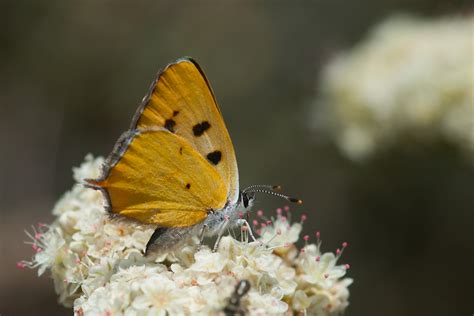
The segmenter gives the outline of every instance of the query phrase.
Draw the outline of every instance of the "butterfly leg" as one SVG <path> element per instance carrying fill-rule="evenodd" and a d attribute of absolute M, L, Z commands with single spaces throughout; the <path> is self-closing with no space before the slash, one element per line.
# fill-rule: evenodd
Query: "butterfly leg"
<path fill-rule="evenodd" d="M 247 226 L 247 230 L 249 234 L 252 239 L 252 241 L 256 241 L 256 238 L 255 238 L 252 230 L 250 225 L 249 224 L 247 220 L 243 219 L 238 219 L 236 223 L 242 227 L 245 226 L 243 225 Z"/>
<path fill-rule="evenodd" d="M 220 229 L 219 230 L 218 236 L 213 248 L 213 252 L 216 252 L 218 248 L 220 241 L 224 233 L 226 228 L 227 228 L 229 221 L 227 220 L 225 220 L 222 225 Z"/>
<path fill-rule="evenodd" d="M 208 228 L 208 225 L 206 224 L 204 224 L 201 230 L 199 237 L 200 242 L 199 243 L 197 250 L 199 251 L 201 248 L 203 244 L 205 233 Z"/>

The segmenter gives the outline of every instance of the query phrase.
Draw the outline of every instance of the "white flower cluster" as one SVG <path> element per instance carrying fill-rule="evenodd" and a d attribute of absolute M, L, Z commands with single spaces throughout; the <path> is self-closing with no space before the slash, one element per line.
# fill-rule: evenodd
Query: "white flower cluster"
<path fill-rule="evenodd" d="M 291 212 L 285 207 L 286 217 L 280 208 L 276 217 L 267 218 L 259 211 L 259 220 L 254 221 L 254 230 L 260 237 L 250 243 L 248 232 L 243 228 L 239 241 L 229 236 L 223 237 L 216 253 L 204 246 L 198 251 L 196 239 L 191 239 L 177 252 L 145 257 L 141 254 L 155 227 L 124 221 L 110 220 L 104 210 L 102 196 L 99 192 L 77 185 L 59 201 L 53 211 L 57 218 L 51 225 L 40 224 L 30 236 L 35 254 L 31 262 L 21 261 L 19 267 L 37 267 L 39 275 L 50 269 L 60 301 L 64 306 L 73 306 L 75 315 L 221 315 L 240 279 L 251 283 L 250 291 L 241 299 L 241 308 L 251 315 L 290 315 L 302 312 L 313 315 L 337 315 L 347 307 L 349 294 L 347 287 L 353 282 L 350 278 L 343 278 L 349 265 L 336 265 L 343 250 L 332 253 L 320 253 L 319 232 L 317 245 L 308 243 L 309 236 L 304 237 L 305 245 L 299 252 L 294 244 L 298 239 L 303 223 L 290 223 Z M 82 166 L 74 169 L 74 178 L 78 182 L 85 178 L 97 177 L 102 159 L 88 156 Z M 341 249 L 347 247 L 345 242 Z"/>
<path fill-rule="evenodd" d="M 340 149 L 351 158 L 357 160 L 365 158 L 377 150 L 391 145 L 399 141 L 414 140 L 428 142 L 444 139 L 457 146 L 470 157 L 474 158 L 474 81 L 473 64 L 474 48 L 473 41 L 474 17 L 455 17 L 432 20 L 426 20 L 405 16 L 397 16 L 389 19 L 376 28 L 367 39 L 352 50 L 337 57 L 324 69 L 321 79 L 321 98 L 317 102 L 323 110 L 316 110 L 316 120 L 325 125 L 335 137 Z M 322 116 L 326 122 L 321 122 Z"/>

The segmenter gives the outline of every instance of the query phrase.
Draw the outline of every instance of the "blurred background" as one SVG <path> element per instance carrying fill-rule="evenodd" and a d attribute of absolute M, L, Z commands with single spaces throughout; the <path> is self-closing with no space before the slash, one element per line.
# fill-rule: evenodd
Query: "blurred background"
<path fill-rule="evenodd" d="M 434 21 L 446 16 L 472 20 L 471 1 L 408 0 L 318 1 L 182 1 L 178 3 L 158 1 L 126 2 L 2 1 L 0 13 L 3 26 L 0 30 L 0 200 L 1 222 L 0 315 L 70 315 L 73 310 L 57 305 L 52 281 L 47 275 L 37 278 L 37 271 L 16 269 L 15 262 L 32 256 L 23 230 L 38 222 L 50 222 L 54 219 L 50 212 L 58 198 L 73 185 L 71 168 L 80 164 L 86 154 L 107 155 L 118 137 L 129 125 L 132 116 L 158 70 L 178 57 L 190 55 L 201 64 L 212 84 L 236 149 L 242 187 L 257 183 L 283 184 L 286 192 L 304 199 L 304 206 L 292 208 L 296 214 L 308 213 L 305 232 L 314 238 L 314 230 L 321 230 L 324 251 L 334 250 L 344 241 L 350 242 L 342 261 L 352 264 L 347 276 L 355 278 L 346 315 L 469 315 L 474 312 L 473 243 L 474 170 L 472 144 L 474 114 L 471 93 L 464 102 L 465 143 L 451 140 L 448 136 L 418 137 L 419 132 L 430 135 L 439 135 L 435 121 L 428 129 L 404 128 L 386 146 L 363 155 L 352 155 L 343 147 L 357 135 L 341 141 L 337 126 L 344 127 L 346 116 L 328 110 L 328 104 L 344 105 L 332 88 L 338 81 L 326 79 L 327 67 L 341 52 L 350 52 L 370 37 L 373 29 L 395 14 L 404 13 L 423 20 Z M 471 23 L 467 33 L 467 89 L 473 89 L 473 28 Z M 270 197 L 260 197 L 256 208 L 271 210 L 284 204 Z M 428 93 L 436 94 L 438 90 L 434 87 Z"/>

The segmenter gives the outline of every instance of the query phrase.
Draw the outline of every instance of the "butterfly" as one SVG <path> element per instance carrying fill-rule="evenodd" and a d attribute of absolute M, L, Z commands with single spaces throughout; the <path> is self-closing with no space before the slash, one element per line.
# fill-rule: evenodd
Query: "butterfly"
<path fill-rule="evenodd" d="M 105 208 L 109 214 L 157 226 L 145 249 L 145 255 L 157 249 L 168 249 L 176 245 L 187 237 L 194 235 L 200 235 L 201 244 L 204 237 L 217 235 L 219 240 L 225 229 L 241 225 L 246 221 L 238 214 L 247 212 L 252 205 L 257 192 L 264 192 L 282 197 L 292 202 L 301 203 L 301 201 L 276 192 L 277 186 L 255 185 L 240 191 L 238 169 L 234 148 L 212 89 L 202 69 L 192 58 L 184 57 L 169 64 L 159 72 L 134 116 L 129 130 L 123 133 L 103 165 L 101 176 L 97 179 L 87 179 L 85 185 L 102 192 L 105 202 Z"/>

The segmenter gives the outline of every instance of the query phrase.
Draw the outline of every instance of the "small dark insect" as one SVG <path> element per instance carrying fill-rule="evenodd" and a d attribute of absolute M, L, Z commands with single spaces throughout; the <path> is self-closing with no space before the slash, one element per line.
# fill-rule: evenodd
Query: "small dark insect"
<path fill-rule="evenodd" d="M 241 299 L 247 294 L 250 289 L 250 282 L 246 280 L 241 280 L 236 286 L 234 292 L 228 300 L 227 304 L 223 310 L 225 316 L 245 316 L 246 312 L 245 308 L 240 305 Z"/>

